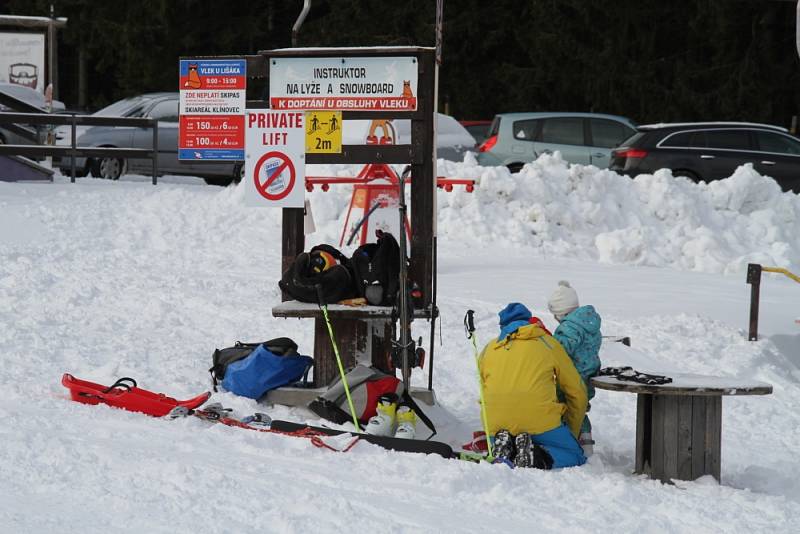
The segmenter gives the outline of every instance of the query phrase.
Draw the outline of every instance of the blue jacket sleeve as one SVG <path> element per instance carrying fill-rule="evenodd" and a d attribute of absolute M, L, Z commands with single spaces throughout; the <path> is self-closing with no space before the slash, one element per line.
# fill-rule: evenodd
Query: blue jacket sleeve
<path fill-rule="evenodd" d="M 575 355 L 576 350 L 580 345 L 583 340 L 584 331 L 569 322 L 562 322 L 557 328 L 553 335 L 559 342 L 576 365 L 578 367 Z"/>

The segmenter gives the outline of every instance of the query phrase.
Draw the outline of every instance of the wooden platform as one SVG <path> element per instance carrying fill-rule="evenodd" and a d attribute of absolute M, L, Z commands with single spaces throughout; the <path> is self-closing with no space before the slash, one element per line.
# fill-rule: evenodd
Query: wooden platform
<path fill-rule="evenodd" d="M 309 402 L 315 399 L 327 391 L 327 387 L 313 388 L 302 388 L 282 387 L 270 391 L 257 401 L 264 404 L 277 404 L 289 406 L 307 406 Z M 426 388 L 420 388 L 412 387 L 410 391 L 412 397 L 416 400 L 431 406 L 435 404 L 436 400 L 434 391 Z"/>
<path fill-rule="evenodd" d="M 349 368 L 359 363 L 383 370 L 392 369 L 390 363 L 392 332 L 392 308 L 387 306 L 349 306 L 334 304 L 327 307 L 329 317 L 344 368 Z M 315 361 L 313 386 L 321 389 L 339 375 L 336 358 L 322 311 L 317 304 L 300 302 L 292 300 L 281 303 L 272 309 L 273 316 L 287 318 L 314 319 L 314 347 L 313 356 Z M 431 312 L 429 308 L 414 310 L 414 317 L 418 319 L 430 318 Z M 287 405 L 305 405 L 305 402 L 292 402 Z M 295 396 L 289 396 L 290 401 Z"/>
<path fill-rule="evenodd" d="M 650 385 L 617 379 L 613 376 L 600 376 L 592 378 L 591 382 L 596 388 L 637 394 L 636 447 L 635 472 L 668 483 L 672 480 L 693 480 L 709 474 L 721 481 L 721 423 L 722 395 L 764 395 L 772 393 L 772 385 L 761 382 L 729 378 L 682 374 L 668 374 L 674 381 L 668 384 Z"/>

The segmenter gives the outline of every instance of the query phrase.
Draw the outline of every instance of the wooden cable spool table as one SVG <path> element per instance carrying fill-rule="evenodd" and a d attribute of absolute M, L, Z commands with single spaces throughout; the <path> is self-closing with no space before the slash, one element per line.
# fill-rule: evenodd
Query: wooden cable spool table
<path fill-rule="evenodd" d="M 721 421 L 722 395 L 766 395 L 772 393 L 772 384 L 750 380 L 686 374 L 668 374 L 674 380 L 668 384 L 651 385 L 619 379 L 613 375 L 592 377 L 591 382 L 596 388 L 637 394 L 636 442 L 635 472 L 669 483 L 672 479 L 691 480 L 710 474 L 720 481 L 721 457 Z"/>

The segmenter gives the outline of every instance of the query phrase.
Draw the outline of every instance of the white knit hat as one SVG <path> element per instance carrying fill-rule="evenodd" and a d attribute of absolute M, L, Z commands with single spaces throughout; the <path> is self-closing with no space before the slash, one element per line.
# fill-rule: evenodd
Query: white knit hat
<path fill-rule="evenodd" d="M 576 291 L 570 285 L 568 281 L 563 280 L 558 282 L 558 287 L 549 298 L 548 305 L 549 310 L 558 320 L 573 311 L 579 307 L 579 301 Z"/>

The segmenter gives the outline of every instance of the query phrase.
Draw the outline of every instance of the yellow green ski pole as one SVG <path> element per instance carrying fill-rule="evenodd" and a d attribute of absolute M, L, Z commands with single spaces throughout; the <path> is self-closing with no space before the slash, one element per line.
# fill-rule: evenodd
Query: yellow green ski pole
<path fill-rule="evenodd" d="M 334 352 L 348 404 L 355 428 L 358 432 L 361 430 L 355 410 L 346 376 L 341 358 L 339 353 L 331 323 L 329 318 L 327 309 L 322 292 L 321 286 L 316 283 L 316 288 L 318 299 L 318 303 L 322 311 Z"/>
<path fill-rule="evenodd" d="M 489 460 L 493 460 L 493 448 L 491 438 L 489 431 L 488 417 L 485 403 L 484 394 L 483 382 L 480 371 L 479 355 L 475 333 L 474 318 L 474 310 L 468 310 L 464 319 L 464 324 L 468 339 L 470 339 L 473 345 L 477 376 L 478 380 L 482 423 L 487 443 L 488 455 Z"/>

